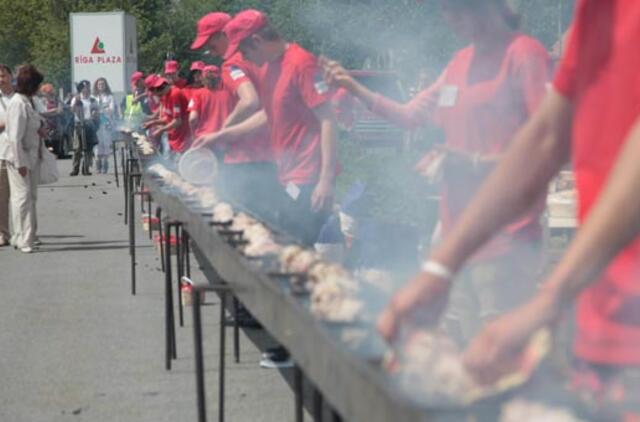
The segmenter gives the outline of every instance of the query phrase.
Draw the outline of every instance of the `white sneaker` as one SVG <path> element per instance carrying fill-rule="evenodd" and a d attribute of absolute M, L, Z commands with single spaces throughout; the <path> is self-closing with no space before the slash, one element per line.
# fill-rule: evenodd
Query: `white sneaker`
<path fill-rule="evenodd" d="M 33 252 L 33 248 L 29 247 L 23 247 L 19 249 L 21 250 L 20 251 L 24 253 L 31 253 Z"/>
<path fill-rule="evenodd" d="M 7 246 L 11 245 L 10 244 L 10 243 L 6 238 L 2 237 L 0 237 L 0 247 Z"/>

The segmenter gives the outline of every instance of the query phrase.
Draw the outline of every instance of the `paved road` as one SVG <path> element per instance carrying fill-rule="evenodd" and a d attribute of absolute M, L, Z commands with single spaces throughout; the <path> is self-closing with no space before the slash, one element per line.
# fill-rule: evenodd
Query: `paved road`
<path fill-rule="evenodd" d="M 123 192 L 116 189 L 113 176 L 67 177 L 70 162 L 58 161 L 63 176 L 57 184 L 40 188 L 38 207 L 40 237 L 44 243 L 40 250 L 30 256 L 8 248 L 0 248 L 0 278 L 3 289 L 0 298 L 0 422 L 101 421 L 195 421 L 195 387 L 190 313 L 186 319 L 186 327 L 178 331 L 178 359 L 172 372 L 164 371 L 163 274 L 159 271 L 160 263 L 147 238 L 139 243 L 139 292 L 135 298 L 129 294 L 129 260 L 126 228 L 122 221 Z M 241 364 L 230 363 L 227 375 L 227 421 L 293 421 L 293 402 L 291 390 L 279 372 L 260 369 L 257 364 L 259 352 L 243 335 Z M 215 304 L 204 309 L 209 420 L 216 420 L 217 341 L 218 333 L 217 320 L 219 306 Z M 144 237 L 140 229 L 138 239 Z"/>

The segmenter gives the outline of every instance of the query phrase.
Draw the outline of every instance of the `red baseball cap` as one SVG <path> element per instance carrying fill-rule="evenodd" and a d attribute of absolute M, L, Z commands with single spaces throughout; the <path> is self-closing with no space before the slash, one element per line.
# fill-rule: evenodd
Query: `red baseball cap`
<path fill-rule="evenodd" d="M 224 31 L 229 41 L 229 45 L 224 57 L 224 59 L 228 59 L 238 51 L 240 43 L 247 38 L 255 33 L 262 28 L 268 23 L 268 19 L 265 14 L 254 9 L 248 9 L 239 13 L 224 27 Z"/>
<path fill-rule="evenodd" d="M 131 84 L 136 84 L 139 80 L 144 78 L 144 73 L 139 71 L 135 71 L 131 76 L 130 80 Z"/>
<path fill-rule="evenodd" d="M 150 87 L 151 88 L 158 88 L 166 84 L 168 85 L 169 83 L 165 78 L 161 76 L 158 76 L 151 82 Z"/>
<path fill-rule="evenodd" d="M 192 63 L 190 69 L 192 71 L 196 70 L 199 71 L 203 71 L 205 67 L 205 63 L 202 61 L 196 61 Z"/>
<path fill-rule="evenodd" d="M 149 89 L 151 88 L 155 81 L 159 76 L 156 74 L 151 74 L 147 76 L 144 81 L 145 86 Z"/>
<path fill-rule="evenodd" d="M 174 60 L 169 60 L 171 61 L 166 61 L 164 67 L 164 73 L 167 74 L 178 73 L 179 67 L 179 66 L 178 62 Z"/>
<path fill-rule="evenodd" d="M 218 66 L 212 65 L 208 65 L 204 67 L 203 72 L 204 74 L 213 73 L 215 77 L 220 75 L 220 70 Z"/>
<path fill-rule="evenodd" d="M 191 46 L 192 51 L 202 48 L 213 34 L 222 31 L 226 24 L 228 24 L 231 20 L 231 16 L 225 13 L 216 12 L 210 13 L 202 17 L 197 24 L 197 35 Z"/>

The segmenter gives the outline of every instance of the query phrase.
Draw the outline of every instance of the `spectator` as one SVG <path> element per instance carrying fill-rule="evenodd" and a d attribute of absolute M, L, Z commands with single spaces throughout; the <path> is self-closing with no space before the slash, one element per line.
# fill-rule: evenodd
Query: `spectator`
<path fill-rule="evenodd" d="M 59 99 L 56 94 L 54 86 L 48 83 L 41 86 L 39 94 L 40 94 L 39 101 L 36 106 L 40 114 L 44 119 L 44 125 L 45 143 L 50 145 L 56 140 L 61 143 L 64 142 L 64 123 L 63 119 L 64 109 L 63 103 Z M 64 152 L 60 144 L 58 153 Z"/>
<path fill-rule="evenodd" d="M 80 170 L 80 166 L 82 163 L 82 175 L 91 175 L 89 170 L 92 163 L 93 153 L 93 149 L 96 144 L 96 134 L 99 118 L 99 109 L 97 100 L 89 94 L 91 85 L 89 81 L 83 80 L 77 86 L 77 93 L 72 99 L 70 105 L 75 117 L 75 126 L 73 148 L 74 146 L 73 168 L 69 176 L 77 176 Z"/>
<path fill-rule="evenodd" d="M 6 159 L 11 194 L 10 198 L 13 233 L 11 243 L 25 253 L 32 253 L 36 239 L 37 223 L 36 208 L 37 190 L 42 143 L 39 132 L 42 124 L 42 119 L 35 109 L 33 99 L 43 79 L 43 75 L 32 65 L 25 65 L 18 69 L 16 77 L 16 93 L 10 100 L 6 115 L 6 129 L 9 146 L 9 150 Z"/>
<path fill-rule="evenodd" d="M 123 117 L 127 122 L 131 129 L 137 128 L 142 121 L 145 115 L 151 114 L 149 107 L 146 89 L 144 83 L 145 75 L 141 72 L 138 71 L 133 73 L 130 80 L 131 86 L 131 93 L 126 96 L 122 103 Z"/>
<path fill-rule="evenodd" d="M 97 155 L 96 168 L 97 172 L 107 174 L 109 166 L 109 157 L 111 150 L 113 139 L 113 130 L 115 122 L 118 117 L 118 112 L 115 100 L 107 81 L 103 76 L 95 81 L 93 89 L 93 95 L 97 100 L 99 112 L 99 123 L 97 133 L 97 143 L 96 154 Z"/>
<path fill-rule="evenodd" d="M 12 71 L 6 64 L 0 64 L 0 246 L 8 246 L 10 241 L 9 220 L 9 205 L 10 191 L 6 160 L 9 158 L 9 144 L 6 129 L 6 115 L 10 101 L 14 93 L 12 82 Z"/>

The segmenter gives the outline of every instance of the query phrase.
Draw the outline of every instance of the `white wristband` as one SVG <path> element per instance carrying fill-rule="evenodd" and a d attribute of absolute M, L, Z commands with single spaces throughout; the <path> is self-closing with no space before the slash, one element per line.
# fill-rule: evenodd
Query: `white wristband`
<path fill-rule="evenodd" d="M 421 269 L 422 272 L 440 278 L 444 280 L 449 281 L 453 280 L 454 276 L 453 272 L 443 265 L 438 262 L 431 260 L 423 262 Z"/>

